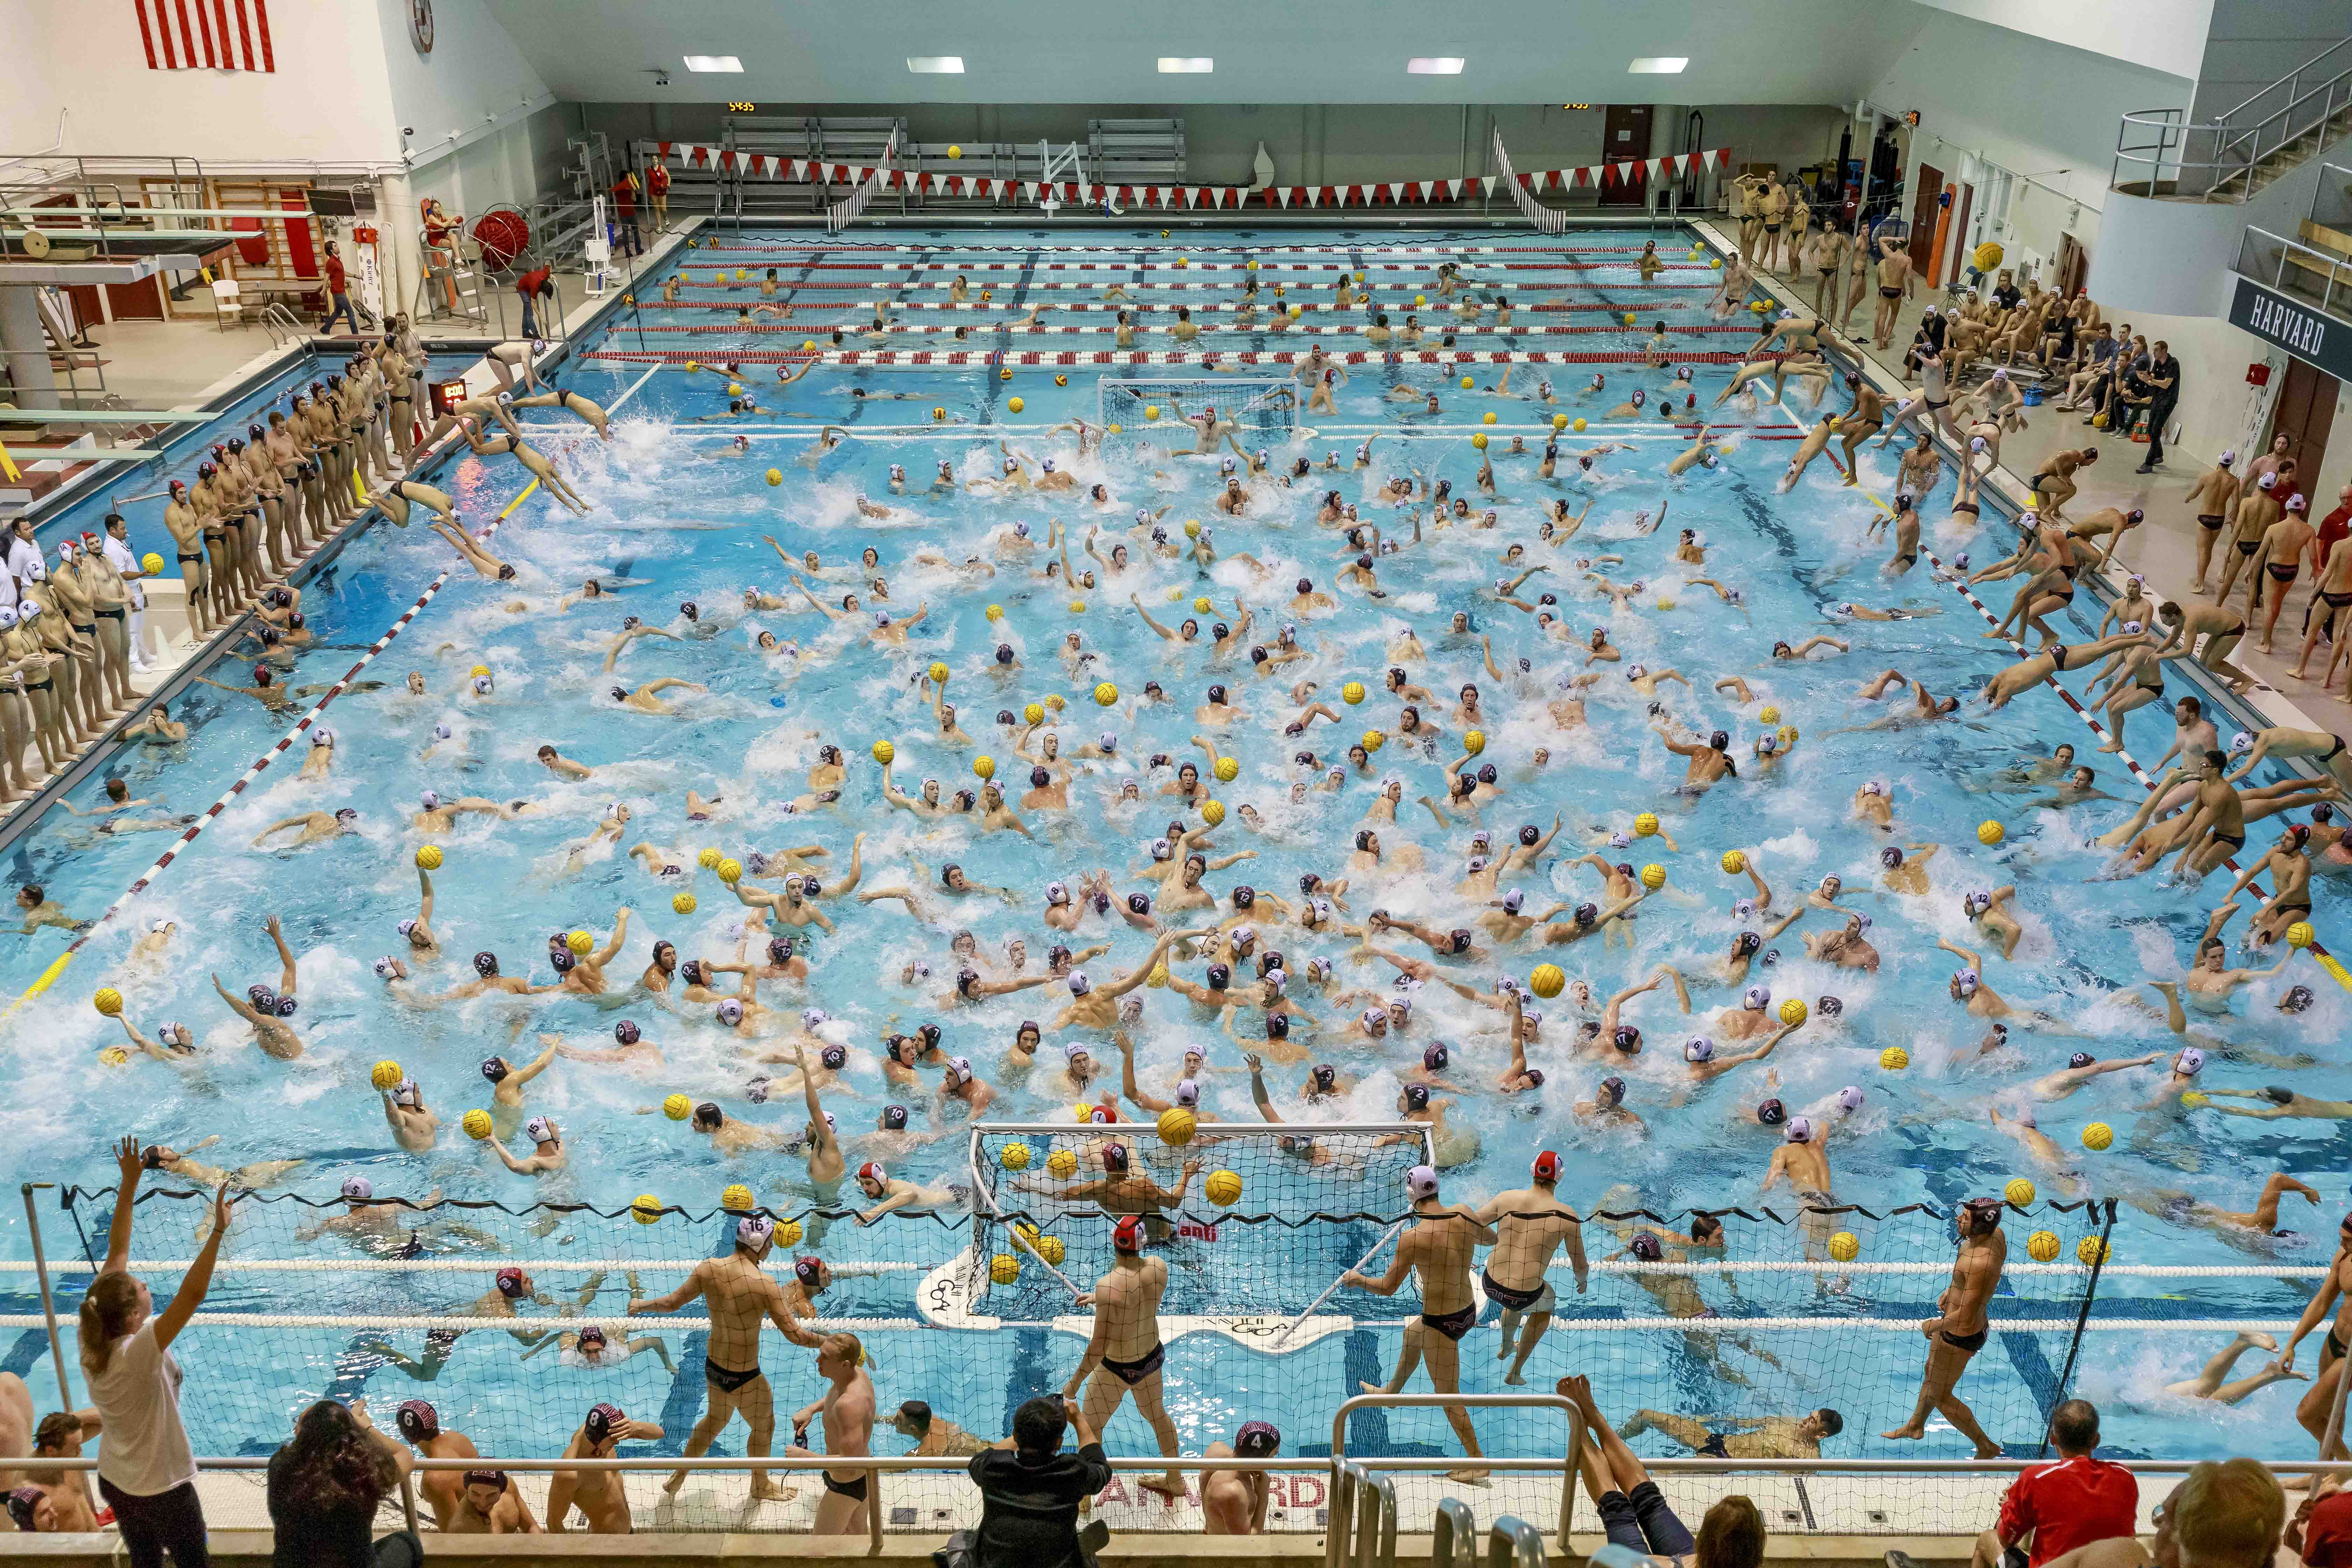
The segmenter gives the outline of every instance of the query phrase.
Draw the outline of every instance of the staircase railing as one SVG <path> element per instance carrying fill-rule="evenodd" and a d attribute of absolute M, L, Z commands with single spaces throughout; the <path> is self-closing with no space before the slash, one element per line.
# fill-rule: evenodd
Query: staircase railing
<path fill-rule="evenodd" d="M 2111 188 L 2130 194 L 2202 202 L 2242 203 L 2254 192 L 2259 167 L 2281 150 L 2326 126 L 2352 107 L 2352 37 L 2346 37 L 2210 121 L 2189 122 L 2184 108 L 2134 110 L 2124 115 L 2111 173 Z"/>

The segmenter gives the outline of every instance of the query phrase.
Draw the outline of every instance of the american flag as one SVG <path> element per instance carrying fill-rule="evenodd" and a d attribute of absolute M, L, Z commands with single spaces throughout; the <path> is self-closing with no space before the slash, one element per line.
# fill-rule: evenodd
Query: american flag
<path fill-rule="evenodd" d="M 148 66 L 155 69 L 217 69 L 275 72 L 266 0 L 134 0 Z"/>

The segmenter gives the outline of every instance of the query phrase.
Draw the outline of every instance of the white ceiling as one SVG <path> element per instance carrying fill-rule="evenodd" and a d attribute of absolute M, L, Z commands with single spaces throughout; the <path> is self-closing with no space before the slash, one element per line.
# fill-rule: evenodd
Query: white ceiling
<path fill-rule="evenodd" d="M 1640 101 L 1822 104 L 1854 101 L 1924 22 L 1914 0 L 1684 0 L 1669 5 L 1618 0 L 1355 0 L 1352 4 L 1200 0 L 1189 5 L 1108 5 L 1094 0 L 998 0 L 992 5 L 923 0 L 817 4 L 796 0 L 483 0 L 539 72 L 563 99 L 588 101 L 824 103 L 1510 103 Z M 1408 76 L 1409 56 L 1463 56 L 1468 64 L 1459 76 Z M 682 66 L 685 54 L 739 55 L 742 75 L 690 74 Z M 965 75 L 914 75 L 905 65 L 908 55 L 961 55 Z M 1629 76 L 1628 62 L 1640 56 L 1688 56 L 1684 74 Z M 1212 74 L 1159 75 L 1158 56 L 1213 57 Z M 667 88 L 654 86 L 654 68 L 671 73 Z"/>

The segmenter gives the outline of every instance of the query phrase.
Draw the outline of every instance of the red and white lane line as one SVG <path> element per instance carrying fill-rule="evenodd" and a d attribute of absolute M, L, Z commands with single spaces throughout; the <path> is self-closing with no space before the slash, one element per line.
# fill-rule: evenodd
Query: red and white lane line
<path fill-rule="evenodd" d="M 1293 351 L 1246 351 L 1228 353 L 1095 352 L 887 351 L 861 352 L 748 351 L 727 355 L 737 363 L 795 363 L 814 361 L 830 365 L 885 367 L 949 367 L 983 365 L 1057 365 L 1197 366 L 1226 363 L 1290 365 L 1305 357 Z M 1352 365 L 1372 363 L 1444 365 L 1496 364 L 1641 364 L 1647 361 L 1643 353 L 1554 351 L 1476 351 L 1458 350 L 1408 353 L 1350 352 L 1325 355 L 1332 363 Z M 646 363 L 684 363 L 707 358 L 709 351 L 600 350 L 581 356 L 589 360 Z M 1678 364 L 1727 364 L 1742 363 L 1741 354 L 1713 351 L 1675 355 Z"/>
<path fill-rule="evenodd" d="M 922 310 L 983 315 L 1007 320 L 1019 316 L 1022 307 L 975 300 L 864 300 L 799 302 L 794 310 L 839 309 L 867 311 L 877 302 L 895 311 Z M 633 302 L 642 311 L 673 310 L 736 311 L 748 308 L 741 303 L 723 300 L 650 299 Z M 1558 301 L 1528 304 L 1517 308 L 1531 312 L 1600 312 L 1622 317 L 1626 308 L 1614 303 Z M 1115 313 L 1143 307 L 1114 301 L 1054 302 L 1055 313 Z M 1655 318 L 1658 313 L 1706 309 L 1704 302 L 1694 300 L 1685 301 L 1643 300 L 1636 315 Z M 1243 307 L 1237 303 L 1184 301 L 1194 316 L 1238 313 Z M 1300 300 L 1304 314 L 1337 313 L 1329 304 Z M 1751 330 L 1735 323 L 1726 323 L 1717 330 Z M 1451 319 L 1451 311 L 1440 311 L 1441 319 Z M 1172 309 L 1173 301 L 1155 308 Z M 727 285 L 730 289 L 755 286 Z"/>
<path fill-rule="evenodd" d="M 652 324 L 614 329 L 625 333 L 730 333 L 806 335 L 839 331 L 853 335 L 871 331 L 871 321 L 852 318 L 830 322 L 728 322 Z M 1649 335 L 1648 329 L 1612 323 L 1581 325 L 1465 326 L 1439 323 L 1423 331 L 1464 336 L 1496 337 L 1612 334 L 1639 339 Z M 1001 329 L 1016 334 L 1113 336 L 1118 328 L 1111 323 L 1076 325 L 1004 323 Z M 1739 323 L 1668 325 L 1667 333 L 1685 335 L 1740 334 L 1754 339 L 1753 329 Z M 1283 331 L 1297 336 L 1360 337 L 1366 327 L 1359 323 L 1346 326 L 1290 325 Z M 1200 323 L 1198 331 L 1257 335 L 1271 330 L 1265 327 L 1222 323 Z M 1138 333 L 1165 336 L 1176 330 L 1171 324 L 1136 326 Z M 986 323 L 982 330 L 995 331 L 999 327 Z M 944 324 L 926 331 L 945 331 Z"/>

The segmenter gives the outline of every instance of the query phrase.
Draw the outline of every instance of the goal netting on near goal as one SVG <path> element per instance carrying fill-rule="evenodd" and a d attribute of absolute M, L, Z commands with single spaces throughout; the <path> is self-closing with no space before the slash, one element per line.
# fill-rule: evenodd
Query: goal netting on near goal
<path fill-rule="evenodd" d="M 981 1124 L 969 1136 L 973 1217 L 970 1249 L 925 1278 L 917 1306 L 932 1321 L 955 1325 L 1045 1324 L 1084 1313 L 1073 1301 L 1113 1267 L 1113 1228 L 1125 1212 L 1147 1215 L 1150 1253 L 1168 1263 L 1169 1280 L 1160 1310 L 1167 1335 L 1203 1327 L 1287 1349 L 1357 1320 L 1404 1317 L 1415 1310 L 1410 1289 L 1391 1298 L 1331 1289 L 1342 1274 L 1362 1263 L 1370 1274 L 1386 1269 L 1385 1256 L 1363 1262 L 1409 1214 L 1406 1172 L 1433 1160 L 1427 1128 L 1417 1124 L 1202 1124 L 1185 1145 L 1169 1145 L 1151 1125 Z M 1115 1143 L 1128 1151 L 1124 1175 L 1107 1172 L 1105 1150 Z M 1311 1310 L 1314 1321 L 1289 1328 Z"/>
<path fill-rule="evenodd" d="M 1228 377 L 1185 379 L 1122 379 L 1106 375 L 1098 383 L 1098 419 L 1107 433 L 1116 425 L 1120 434 L 1107 438 L 1116 441 L 1145 441 L 1183 451 L 1197 447 L 1197 427 L 1186 420 L 1213 410 L 1221 426 L 1230 424 L 1233 439 L 1245 449 L 1276 447 L 1291 439 L 1298 427 L 1298 388 L 1295 381 Z"/>

